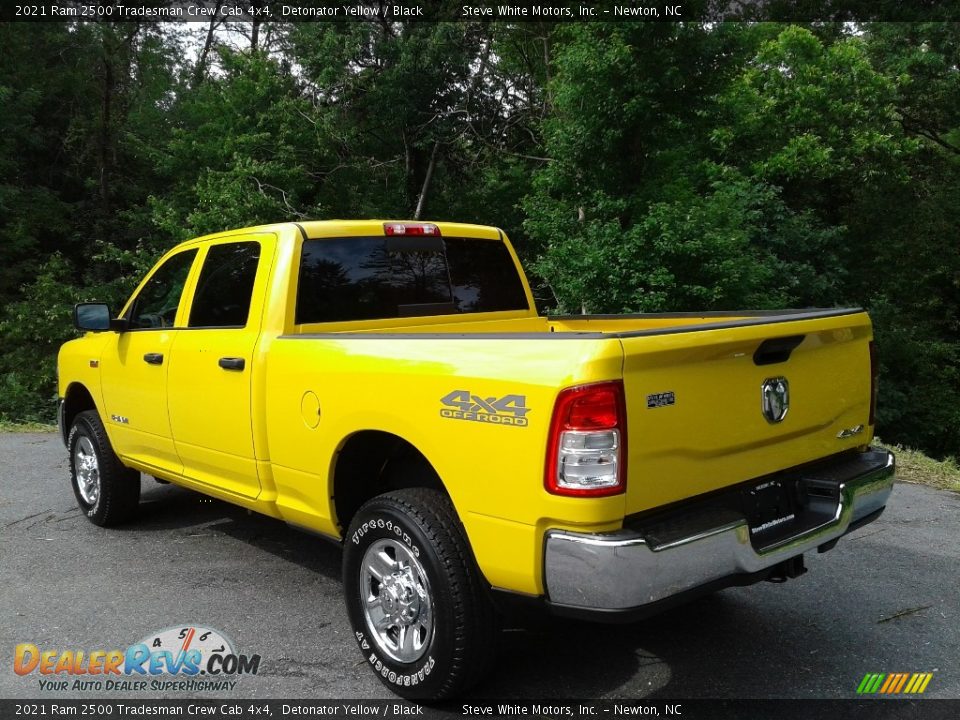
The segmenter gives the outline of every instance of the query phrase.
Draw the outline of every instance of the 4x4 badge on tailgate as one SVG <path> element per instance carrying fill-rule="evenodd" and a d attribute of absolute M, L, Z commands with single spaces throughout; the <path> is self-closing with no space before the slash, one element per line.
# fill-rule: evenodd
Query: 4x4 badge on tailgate
<path fill-rule="evenodd" d="M 777 377 L 764 380 L 761 389 L 761 407 L 764 417 L 771 423 L 780 423 L 785 417 L 789 408 L 789 383 L 785 377 Z"/>

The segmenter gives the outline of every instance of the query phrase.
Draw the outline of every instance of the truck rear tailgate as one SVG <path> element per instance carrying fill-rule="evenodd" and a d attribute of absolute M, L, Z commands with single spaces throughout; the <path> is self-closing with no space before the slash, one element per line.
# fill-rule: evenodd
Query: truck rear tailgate
<path fill-rule="evenodd" d="M 626 514 L 636 513 L 743 482 L 869 443 L 873 428 L 868 425 L 871 397 L 870 320 L 861 310 L 761 318 L 696 327 L 688 326 L 679 331 L 659 330 L 620 333 L 624 356 L 623 374 L 628 417 Z M 786 413 L 781 417 L 784 389 L 788 390 Z M 769 403 L 765 414 L 763 407 L 764 385 Z"/>

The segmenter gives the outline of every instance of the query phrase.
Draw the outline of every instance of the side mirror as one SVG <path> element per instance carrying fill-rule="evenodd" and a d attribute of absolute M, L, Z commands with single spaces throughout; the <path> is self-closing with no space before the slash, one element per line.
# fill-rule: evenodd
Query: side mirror
<path fill-rule="evenodd" d="M 107 331 L 111 329 L 111 314 L 108 306 L 104 303 L 80 303 L 75 305 L 74 312 L 74 324 L 77 329 L 96 332 Z"/>

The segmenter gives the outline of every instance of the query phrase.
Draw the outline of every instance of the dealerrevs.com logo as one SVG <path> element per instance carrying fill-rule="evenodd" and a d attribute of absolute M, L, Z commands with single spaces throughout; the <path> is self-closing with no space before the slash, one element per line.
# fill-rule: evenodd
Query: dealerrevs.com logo
<path fill-rule="evenodd" d="M 238 653 L 233 643 L 218 630 L 195 625 L 183 625 L 153 633 L 124 649 L 46 649 L 32 643 L 20 643 L 15 647 L 13 672 L 21 676 L 37 676 L 40 691 L 72 691 L 123 692 L 136 691 L 158 692 L 234 690 L 241 675 L 256 675 L 261 659 L 259 654 L 248 655 Z"/>

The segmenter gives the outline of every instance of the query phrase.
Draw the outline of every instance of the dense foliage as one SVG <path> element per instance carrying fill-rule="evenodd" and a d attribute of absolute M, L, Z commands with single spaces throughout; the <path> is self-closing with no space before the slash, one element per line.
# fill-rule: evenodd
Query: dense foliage
<path fill-rule="evenodd" d="M 105 299 L 117 307 L 158 253 L 185 238 L 226 228 L 305 217 L 421 217 L 493 223 L 509 231 L 531 273 L 544 309 L 603 312 L 864 305 L 873 313 L 882 364 L 880 434 L 939 456 L 960 452 L 960 26 L 951 23 L 851 25 L 743 24 L 358 23 L 234 26 L 215 20 L 207 27 L 143 23 L 0 25 L 0 285 L 0 420 L 46 420 L 51 417 L 56 348 L 70 336 L 70 306 L 79 299 Z"/>

